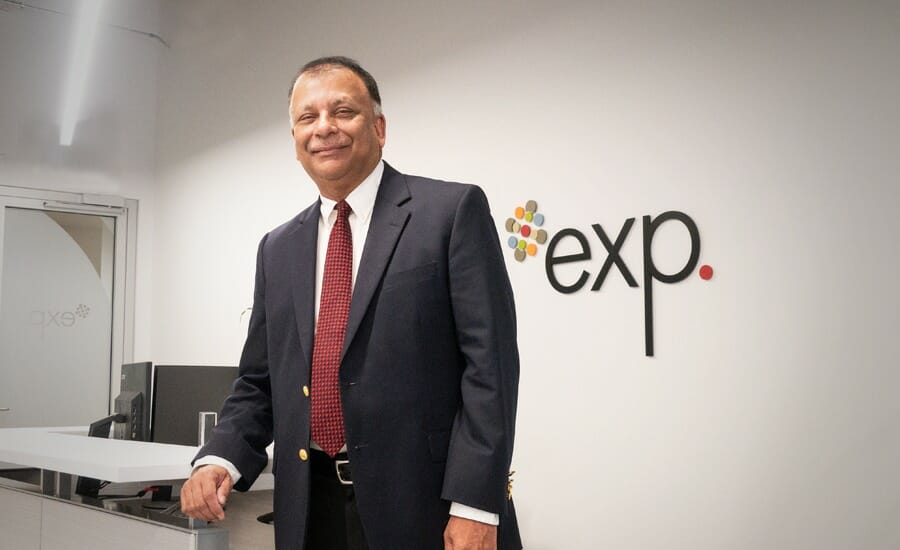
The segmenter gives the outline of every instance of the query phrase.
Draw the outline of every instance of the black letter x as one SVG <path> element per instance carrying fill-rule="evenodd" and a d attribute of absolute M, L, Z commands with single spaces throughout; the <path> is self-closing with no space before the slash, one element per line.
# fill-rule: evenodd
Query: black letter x
<path fill-rule="evenodd" d="M 601 287 L 606 277 L 614 262 L 630 287 L 637 287 L 638 285 L 620 255 L 621 248 L 636 218 L 628 218 L 618 234 L 614 245 L 610 240 L 600 224 L 593 224 L 592 227 L 608 252 L 608 256 L 591 289 L 593 291 L 598 291 Z"/>

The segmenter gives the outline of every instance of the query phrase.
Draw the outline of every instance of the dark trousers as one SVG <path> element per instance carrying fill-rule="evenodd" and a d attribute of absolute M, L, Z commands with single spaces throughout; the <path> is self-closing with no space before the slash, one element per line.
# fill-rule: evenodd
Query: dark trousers
<path fill-rule="evenodd" d="M 338 480 L 332 460 L 322 451 L 312 451 L 311 478 L 310 513 L 307 524 L 307 533 L 305 550 L 368 550 L 358 512 L 352 485 L 344 485 Z"/>

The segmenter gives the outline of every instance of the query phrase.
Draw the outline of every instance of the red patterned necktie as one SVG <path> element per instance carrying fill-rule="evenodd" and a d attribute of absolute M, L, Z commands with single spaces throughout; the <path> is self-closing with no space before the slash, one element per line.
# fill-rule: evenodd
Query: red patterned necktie
<path fill-rule="evenodd" d="M 313 349 L 311 384 L 311 411 L 312 439 L 332 458 L 345 444 L 343 417 L 340 398 L 339 369 L 351 300 L 352 266 L 352 237 L 348 219 L 351 209 L 344 200 L 335 205 L 337 216 L 330 234 L 326 255 L 319 310 Z"/>

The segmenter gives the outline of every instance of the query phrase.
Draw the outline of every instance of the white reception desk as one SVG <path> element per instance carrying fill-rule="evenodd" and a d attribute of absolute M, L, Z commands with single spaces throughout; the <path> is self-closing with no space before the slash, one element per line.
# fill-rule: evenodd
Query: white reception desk
<path fill-rule="evenodd" d="M 99 550 L 123 548 L 134 550 L 145 548 L 180 548 L 196 550 L 228 549 L 227 531 L 197 522 L 189 529 L 112 511 L 71 499 L 71 476 L 89 477 L 117 483 L 185 480 L 191 473 L 190 461 L 197 452 L 197 447 L 87 437 L 87 427 L 60 427 L 56 428 L 0 428 L 0 462 L 42 469 L 42 488 L 38 491 L 10 481 L 0 485 L 0 539 L 0 550 L 92 548 Z M 271 488 L 273 476 L 264 474 L 253 488 Z M 271 473 L 271 459 L 265 473 Z"/>
<path fill-rule="evenodd" d="M 0 461 L 73 475 L 89 477 L 115 482 L 136 482 L 152 480 L 167 480 L 186 479 L 191 473 L 190 461 L 197 452 L 197 447 L 87 437 L 87 427 L 60 427 L 56 428 L 16 428 L 0 429 Z"/>

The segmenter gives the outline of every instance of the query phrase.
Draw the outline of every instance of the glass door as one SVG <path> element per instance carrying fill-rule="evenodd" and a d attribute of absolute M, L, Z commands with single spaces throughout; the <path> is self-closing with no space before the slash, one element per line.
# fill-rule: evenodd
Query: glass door
<path fill-rule="evenodd" d="M 121 208 L 92 208 L 31 198 L 0 197 L 0 427 L 71 426 L 85 425 L 108 414 L 113 384 L 124 358 L 122 342 L 116 336 L 122 334 L 122 278 L 127 209 Z"/>

